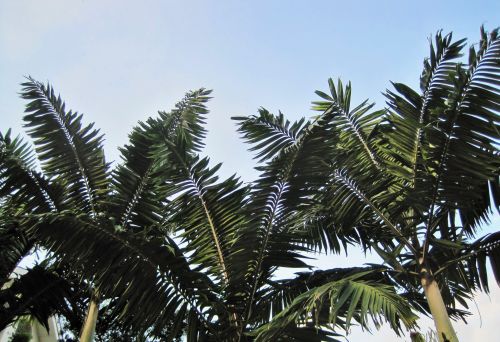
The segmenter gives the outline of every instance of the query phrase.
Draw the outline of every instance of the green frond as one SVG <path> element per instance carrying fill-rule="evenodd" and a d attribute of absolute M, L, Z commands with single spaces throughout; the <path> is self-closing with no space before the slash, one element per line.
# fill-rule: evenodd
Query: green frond
<path fill-rule="evenodd" d="M 313 102 L 313 109 L 320 112 L 332 114 L 331 123 L 334 128 L 334 134 L 339 135 L 339 144 L 336 148 L 341 151 L 348 151 L 350 156 L 355 159 L 360 163 L 373 166 L 379 171 L 384 167 L 378 153 L 369 138 L 380 122 L 385 112 L 381 111 L 369 112 L 375 104 L 368 104 L 367 99 L 362 103 L 353 109 L 350 109 L 351 93 L 351 85 L 349 82 L 345 88 L 339 79 L 336 88 L 332 79 L 329 78 L 330 96 L 320 91 L 315 93 L 326 101 L 317 101 Z"/>
<path fill-rule="evenodd" d="M 364 328 L 369 329 L 370 319 L 377 327 L 385 321 L 390 324 L 392 329 L 399 334 L 402 330 L 402 323 L 407 329 L 416 326 L 416 318 L 407 302 L 395 292 L 391 286 L 362 279 L 366 272 L 362 272 L 337 281 L 332 281 L 303 293 L 294 299 L 288 307 L 275 316 L 269 323 L 258 328 L 257 341 L 267 341 L 274 338 L 291 325 L 313 324 L 319 327 L 327 327 L 335 331 L 336 326 L 348 331 L 354 320 Z"/>
<path fill-rule="evenodd" d="M 430 48 L 430 55 L 424 62 L 424 68 L 420 80 L 421 94 L 402 83 L 392 83 L 395 91 L 387 90 L 385 94 L 389 108 L 388 115 L 380 127 L 381 138 L 377 148 L 386 162 L 388 172 L 405 185 L 403 189 L 406 199 L 407 223 L 414 235 L 417 227 L 424 219 L 421 214 L 427 209 L 430 193 L 427 177 L 428 168 L 425 162 L 429 151 L 429 143 L 426 133 L 431 125 L 436 119 L 436 115 L 443 107 L 453 88 L 453 83 L 449 76 L 454 73 L 460 56 L 465 43 L 464 39 L 453 42 L 451 34 L 444 36 L 439 31 L 435 37 L 435 46 L 431 41 Z"/>
<path fill-rule="evenodd" d="M 168 195 L 171 199 L 166 209 L 166 224 L 173 227 L 186 244 L 186 249 L 191 250 L 193 254 L 190 259 L 191 263 L 203 265 L 212 276 L 222 279 L 226 285 L 231 276 L 231 269 L 226 260 L 232 252 L 232 247 L 238 237 L 237 233 L 240 226 L 246 219 L 242 210 L 245 205 L 247 189 L 242 186 L 238 178 L 232 177 L 219 182 L 216 173 L 220 166 L 220 164 L 210 169 L 208 157 L 201 159 L 196 156 L 189 155 L 180 147 L 167 142 L 171 158 L 169 163 L 172 172 L 168 174 Z"/>
<path fill-rule="evenodd" d="M 185 145 L 188 150 L 199 153 L 204 146 L 203 140 L 206 135 L 206 130 L 204 126 L 206 122 L 206 115 L 209 112 L 205 104 L 211 99 L 210 95 L 212 90 L 201 88 L 200 89 L 188 92 L 182 100 L 176 104 L 174 109 L 169 112 L 159 112 L 159 116 L 158 123 L 163 131 L 162 135 L 167 136 L 175 135 Z"/>
<path fill-rule="evenodd" d="M 294 299 L 311 289 L 321 286 L 334 281 L 340 281 L 355 274 L 363 272 L 369 272 L 362 278 L 365 280 L 377 281 L 385 283 L 389 283 L 389 277 L 384 273 L 389 270 L 383 266 L 373 265 L 369 267 L 336 268 L 332 269 L 308 271 L 309 272 L 296 272 L 296 278 L 275 280 L 267 280 L 267 286 L 259 292 L 257 304 L 257 311 L 266 313 L 261 316 L 268 317 L 273 317 L 281 312 L 291 305 Z"/>
<path fill-rule="evenodd" d="M 232 117 L 233 120 L 236 120 L 239 127 L 238 130 L 242 135 L 243 139 L 247 142 L 254 145 L 249 150 L 258 152 L 255 158 L 262 162 L 270 159 L 275 156 L 284 149 L 296 143 L 299 136 L 304 128 L 308 126 L 310 122 L 305 122 L 304 118 L 296 122 L 292 123 L 285 119 L 281 112 L 277 116 L 269 112 L 265 109 L 261 108 L 258 115 L 247 117 Z"/>
<path fill-rule="evenodd" d="M 269 278 L 278 267 L 303 267 L 307 265 L 301 260 L 303 254 L 310 249 L 303 246 L 301 236 L 295 234 L 298 226 L 303 227 L 303 217 L 300 211 L 311 200 L 315 190 L 327 181 L 328 169 L 325 169 L 323 160 L 332 154 L 327 143 L 333 139 L 329 134 L 329 114 L 320 115 L 313 122 L 303 125 L 304 119 L 292 124 L 284 120 L 282 114 L 277 118 L 262 110 L 260 119 L 272 122 L 272 130 L 261 129 L 259 120 L 255 125 L 256 117 L 238 119 L 243 121 L 239 131 L 245 133 L 244 137 L 255 144 L 254 149 L 261 149 L 265 158 L 273 158 L 257 168 L 262 175 L 253 183 L 247 210 L 251 218 L 241 235 L 238 258 L 247 260 L 245 279 L 249 286 L 245 295 L 245 325 L 251 317 L 256 294 L 265 279 Z M 273 136 L 282 136 L 279 143 L 274 143 Z M 250 249 L 243 246 L 249 243 L 256 248 Z"/>
<path fill-rule="evenodd" d="M 36 147 L 36 151 L 45 175 L 50 178 L 57 178 L 65 183 L 68 193 L 68 197 L 74 207 L 80 208 L 84 211 L 98 213 L 98 208 L 108 191 L 107 165 L 104 159 L 102 144 L 103 139 L 98 130 L 93 129 L 93 125 L 82 126 L 82 115 L 72 111 L 66 112 L 64 103 L 59 96 L 56 96 L 52 87 L 28 78 L 26 82 L 22 84 L 23 88 L 21 95 L 23 98 L 31 101 L 26 108 L 26 113 L 24 117 L 25 125 Z"/>
<path fill-rule="evenodd" d="M 115 315 L 124 324 L 129 324 L 140 330 L 149 327 L 156 328 L 187 313 L 177 311 L 183 305 L 187 305 L 198 313 L 204 324 L 209 325 L 206 317 L 210 315 L 219 315 L 222 319 L 225 315 L 224 306 L 214 294 L 215 285 L 206 275 L 198 271 L 191 269 L 183 253 L 170 238 L 150 238 L 146 240 L 127 232 L 116 232 L 112 222 L 101 216 L 97 224 L 85 215 L 66 211 L 41 215 L 33 218 L 31 231 L 41 244 L 46 246 L 67 264 L 78 267 L 84 278 L 91 279 L 96 287 L 105 297 L 120 298 L 115 307 Z"/>
<path fill-rule="evenodd" d="M 426 162 L 432 171 L 430 179 L 432 193 L 429 197 L 430 209 L 428 223 L 428 234 L 432 232 L 439 211 L 456 209 L 467 234 L 472 235 L 479 224 L 486 221 L 490 211 L 490 187 L 497 187 L 499 169 L 498 146 L 500 121 L 498 113 L 500 106 L 500 95 L 497 87 L 500 80 L 500 40 L 498 36 L 498 30 L 494 30 L 489 37 L 484 32 L 478 52 L 471 48 L 470 64 L 466 68 L 458 64 L 452 78 L 454 87 L 442 110 L 438 112 L 437 120 L 427 132 L 427 136 L 432 147 Z M 496 190 L 491 193 L 496 196 Z"/>
<path fill-rule="evenodd" d="M 435 46 L 431 41 L 430 48 L 430 55 L 424 62 L 424 69 L 420 79 L 421 95 L 402 83 L 392 83 L 397 93 L 387 90 L 385 94 L 391 109 L 386 121 L 393 127 L 393 131 L 387 135 L 392 148 L 392 153 L 397 155 L 396 159 L 403 161 L 403 166 L 411 170 L 412 176 L 411 182 L 414 183 L 417 176 L 416 172 L 421 170 L 422 161 L 418 159 L 422 157 L 422 131 L 434 118 L 432 112 L 444 105 L 444 101 L 448 98 L 453 85 L 448 76 L 454 73 L 457 64 L 455 60 L 461 56 L 461 52 L 465 44 L 465 39 L 452 42 L 452 33 L 444 36 L 439 31 L 435 37 Z"/>
<path fill-rule="evenodd" d="M 479 288 L 483 288 L 487 292 L 489 292 L 488 279 L 486 268 L 486 259 L 489 259 L 492 271 L 495 279 L 498 286 L 500 286 L 500 232 L 489 234 L 475 241 L 462 253 L 463 255 L 461 258 L 465 257 L 468 264 L 469 276 L 475 278 Z"/>
<path fill-rule="evenodd" d="M 150 132 L 151 128 L 149 124 L 140 123 L 129 135 L 129 143 L 120 149 L 123 163 L 119 165 L 113 170 L 112 177 L 113 190 L 111 203 L 110 204 L 113 215 L 117 224 L 124 228 L 130 226 L 137 229 L 141 227 L 146 227 L 158 221 L 161 204 L 163 200 L 161 191 L 161 179 L 157 177 L 162 175 L 157 169 L 158 167 L 153 155 L 155 141 Z"/>
<path fill-rule="evenodd" d="M 2 308 L 0 311 L 0 329 L 3 329 L 20 317 L 28 315 L 37 319 L 48 331 L 48 320 L 50 316 L 68 310 L 68 304 L 67 300 L 70 299 L 74 291 L 69 283 L 62 278 L 45 264 L 41 264 L 29 269 L 26 273 L 14 278 L 8 283 L 0 289 L 0 304 Z"/>
<path fill-rule="evenodd" d="M 455 243 L 449 242 L 445 249 L 439 253 L 435 250 L 430 250 L 430 256 L 431 262 L 438 264 L 437 276 L 445 272 L 448 282 L 452 284 L 457 283 L 453 287 L 457 288 L 462 285 L 466 293 L 460 297 L 469 298 L 468 293 L 476 289 L 481 289 L 489 293 L 489 287 L 487 267 L 488 258 L 496 281 L 500 285 L 500 232 L 495 233 L 488 234 L 471 243 Z"/>
<path fill-rule="evenodd" d="M 34 156 L 30 146 L 19 137 L 12 139 L 9 131 L 4 135 L 0 134 L 0 200 L 8 200 L 23 206 L 27 211 L 40 212 L 54 210 L 62 206 L 64 199 L 62 195 L 62 190 L 58 187 L 54 181 L 50 183 L 42 174 L 36 171 Z"/>
<path fill-rule="evenodd" d="M 401 209 L 398 205 L 399 192 L 389 191 L 395 187 L 393 183 L 382 177 L 378 179 L 372 179 L 370 185 L 366 176 L 343 169 L 334 169 L 329 183 L 324 192 L 319 194 L 322 205 L 330 210 L 323 219 L 330 223 L 325 226 L 332 226 L 347 232 L 351 229 L 371 227 L 372 232 L 366 231 L 374 241 L 381 241 L 388 235 L 404 244 L 409 248 L 414 249 L 401 230 Z M 365 183 L 358 184 L 358 179 L 363 179 Z"/>
<path fill-rule="evenodd" d="M 0 209 L 0 260 L 3 260 L 0 264 L 0 288 L 6 283 L 17 265 L 30 251 L 33 247 L 34 241 L 21 230 L 19 226 L 19 223 L 8 210 L 4 205 Z"/>
<path fill-rule="evenodd" d="M 135 228 L 148 226 L 161 220 L 162 204 L 165 200 L 165 172 L 163 172 L 167 158 L 166 153 L 156 153 L 159 135 L 168 136 L 172 142 L 179 138 L 188 150 L 197 151 L 202 147 L 202 140 L 206 133 L 203 125 L 205 120 L 204 115 L 208 112 L 205 106 L 211 91 L 203 89 L 187 93 L 184 99 L 175 105 L 175 109 L 169 112 L 160 112 L 158 118 L 154 119 L 150 118 L 146 123 L 140 122 L 129 135 L 129 143 L 120 149 L 122 156 L 123 163 L 113 171 L 113 198 L 111 202 L 117 223 L 124 227 L 129 225 Z"/>
<path fill-rule="evenodd" d="M 424 60 L 424 69 L 420 78 L 420 87 L 423 94 L 424 103 L 431 100 L 433 96 L 430 94 L 440 87 L 441 82 L 446 83 L 449 73 L 454 71 L 455 64 L 451 61 L 461 56 L 461 51 L 465 45 L 466 39 L 461 39 L 457 41 L 453 42 L 452 34 L 450 33 L 443 37 L 442 33 L 440 30 L 435 36 L 435 44 L 431 40 L 429 57 Z M 425 113 L 421 114 L 425 116 Z"/>

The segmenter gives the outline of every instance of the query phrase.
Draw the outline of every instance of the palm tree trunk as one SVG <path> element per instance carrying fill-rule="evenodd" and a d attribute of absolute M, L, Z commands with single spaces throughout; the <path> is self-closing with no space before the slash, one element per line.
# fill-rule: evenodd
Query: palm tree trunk
<path fill-rule="evenodd" d="M 421 281 L 425 294 L 435 325 L 438 337 L 440 342 L 459 342 L 458 338 L 454 330 L 441 294 L 441 292 L 437 283 L 431 275 L 424 271 Z"/>
<path fill-rule="evenodd" d="M 81 332 L 80 337 L 80 342 L 93 342 L 95 335 L 96 324 L 98 316 L 99 304 L 99 294 L 95 289 L 92 294 L 89 307 L 86 316 Z"/>

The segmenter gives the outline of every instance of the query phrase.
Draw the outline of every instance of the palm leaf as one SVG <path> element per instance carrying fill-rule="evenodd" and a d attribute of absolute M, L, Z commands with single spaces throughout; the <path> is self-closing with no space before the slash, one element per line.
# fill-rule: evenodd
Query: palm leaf
<path fill-rule="evenodd" d="M 97 129 L 93 129 L 93 124 L 82 127 L 82 115 L 72 111 L 66 112 L 64 103 L 59 96 L 56 96 L 52 87 L 28 78 L 27 82 L 23 83 L 22 98 L 32 101 L 27 105 L 24 118 L 28 132 L 32 138 L 36 147 L 36 151 L 45 175 L 50 178 L 57 177 L 64 182 L 68 190 L 68 198 L 75 207 L 81 208 L 86 212 L 97 213 L 100 202 L 108 192 L 107 165 L 104 159 L 102 144 L 102 137 Z"/>
<path fill-rule="evenodd" d="M 356 159 L 360 162 L 374 167 L 379 171 L 382 167 L 382 163 L 375 148 L 369 139 L 370 135 L 374 132 L 382 117 L 383 111 L 369 112 L 375 104 L 369 104 L 366 100 L 353 109 L 350 108 L 351 96 L 351 84 L 349 83 L 345 88 L 339 79 L 336 88 L 332 79 L 329 79 L 330 95 L 316 90 L 316 94 L 325 100 L 313 102 L 313 109 L 321 112 L 332 113 L 331 123 L 335 129 L 335 134 L 338 135 L 341 146 L 337 146 L 337 149 L 341 149 L 345 151 L 350 151 L 349 155 Z"/>
<path fill-rule="evenodd" d="M 0 207 L 0 258 L 2 262 L 0 265 L 0 288 L 9 281 L 9 277 L 12 273 L 20 261 L 30 252 L 34 245 L 34 241 L 31 239 L 20 229 L 18 220 L 13 218 L 5 207 Z"/>
<path fill-rule="evenodd" d="M 304 127 L 309 126 L 309 122 L 305 123 L 305 118 L 291 124 L 285 117 L 281 112 L 277 116 L 272 114 L 264 108 L 260 108 L 258 116 L 242 117 L 232 117 L 232 119 L 238 121 L 239 126 L 238 130 L 247 142 L 255 145 L 250 148 L 250 151 L 258 151 L 256 158 L 261 161 L 268 160 L 275 156 L 284 149 L 296 143 L 299 136 Z"/>
<path fill-rule="evenodd" d="M 59 207 L 62 207 L 64 199 L 61 188 L 54 181 L 50 182 L 40 173 L 35 170 L 35 162 L 33 153 L 28 144 L 23 142 L 19 137 L 12 139 L 9 131 L 4 135 L 0 134 L 0 200 L 8 200 L 23 206 L 27 211 L 40 212 L 55 210 Z"/>
<path fill-rule="evenodd" d="M 143 238 L 124 232 L 115 231 L 112 222 L 102 218 L 99 223 L 90 220 L 87 216 L 67 211 L 45 214 L 33 218 L 31 231 L 40 242 L 47 247 L 66 263 L 71 264 L 80 269 L 84 278 L 91 279 L 100 293 L 109 298 L 119 297 L 120 299 L 115 307 L 117 317 L 125 324 L 129 324 L 140 330 L 151 327 L 156 328 L 168 321 L 173 320 L 187 313 L 178 311 L 179 307 L 186 304 L 198 313 L 205 325 L 210 326 L 205 315 L 216 314 L 224 317 L 224 311 L 220 311 L 223 306 L 210 290 L 215 288 L 211 280 L 201 272 L 191 269 L 181 251 L 171 239 L 150 238 L 146 242 Z"/>
<path fill-rule="evenodd" d="M 478 52 L 471 48 L 468 69 L 458 66 L 453 77 L 454 91 L 449 97 L 446 108 L 440 112 L 437 123 L 429 132 L 428 136 L 433 148 L 429 154 L 429 165 L 434 171 L 431 179 L 432 189 L 424 250 L 424 256 L 428 249 L 431 235 L 436 228 L 440 216 L 451 210 L 456 210 L 466 233 L 473 236 L 476 227 L 487 219 L 492 201 L 498 204 L 498 173 L 500 168 L 497 145 L 500 120 L 497 112 L 500 107 L 500 96 L 496 87 L 500 79 L 500 40 L 496 29 L 488 36 L 482 29 L 482 38 Z M 491 192 L 494 198 L 490 198 L 490 187 L 495 188 Z"/>
<path fill-rule="evenodd" d="M 165 179 L 163 170 L 166 158 L 165 154 L 156 153 L 158 140 L 158 130 L 174 141 L 177 135 L 188 150 L 198 151 L 202 146 L 202 140 L 206 133 L 203 126 L 204 120 L 204 115 L 208 112 L 205 106 L 211 91 L 203 89 L 187 93 L 184 99 L 175 105 L 175 109 L 168 113 L 160 111 L 158 119 L 150 119 L 145 123 L 140 122 L 129 135 L 129 143 L 120 149 L 123 161 L 113 172 L 113 198 L 112 203 L 116 222 L 123 227 L 130 225 L 137 228 L 150 225 L 161 220 L 161 205 L 165 198 L 165 189 L 162 185 Z"/>
<path fill-rule="evenodd" d="M 257 168 L 261 173 L 259 179 L 253 183 L 247 210 L 251 219 L 242 234 L 239 258 L 247 261 L 244 278 L 248 284 L 244 314 L 245 325 L 251 317 L 256 293 L 263 280 L 271 276 L 272 272 L 279 267 L 303 267 L 307 265 L 300 260 L 301 254 L 308 249 L 300 247 L 298 235 L 292 234 L 294 227 L 302 222 L 299 210 L 312 196 L 314 189 L 326 182 L 324 165 L 319 161 L 329 155 L 329 151 L 324 142 L 329 141 L 327 119 L 328 114 L 319 117 L 311 123 L 304 123 L 303 119 L 293 123 L 285 121 L 282 113 L 276 116 L 262 109 L 259 116 L 232 118 L 239 121 L 239 131 L 243 134 L 243 138 L 254 145 L 251 150 L 258 151 L 257 156 L 262 161 L 268 160 L 267 163 Z M 255 249 L 244 248 L 250 243 Z"/>
<path fill-rule="evenodd" d="M 231 271 L 226 260 L 231 253 L 234 242 L 237 237 L 236 232 L 245 219 L 242 210 L 244 206 L 247 189 L 241 186 L 241 182 L 235 177 L 231 177 L 219 183 L 216 174 L 220 164 L 210 169 L 208 158 L 201 158 L 187 154 L 185 150 L 167 141 L 166 143 L 169 147 L 171 173 L 167 176 L 170 183 L 168 196 L 172 198 L 165 212 L 167 213 L 166 224 L 172 227 L 182 238 L 187 244 L 186 249 L 193 251 L 191 263 L 204 265 L 212 276 L 223 280 L 226 285 L 229 280 Z"/>
<path fill-rule="evenodd" d="M 435 108 L 442 107 L 452 88 L 448 75 L 454 72 L 457 64 L 455 60 L 461 56 L 461 52 L 465 44 L 465 38 L 454 42 L 451 34 L 444 36 L 439 31 L 435 37 L 435 45 L 431 42 L 430 49 L 430 56 L 424 62 L 424 68 L 420 80 L 421 95 L 402 83 L 393 83 L 396 93 L 388 90 L 385 94 L 388 100 L 388 104 L 391 109 L 386 121 L 395 129 L 386 135 L 391 147 L 391 152 L 394 156 L 407 170 L 411 175 L 410 181 L 414 184 L 417 180 L 417 170 L 422 172 L 422 148 L 423 130 L 434 118 L 432 112 Z"/>
<path fill-rule="evenodd" d="M 24 274 L 11 280 L 7 285 L 0 290 L 0 304 L 3 308 L 0 312 L 0 329 L 3 329 L 20 317 L 28 315 L 37 319 L 48 331 L 48 320 L 50 316 L 69 310 L 67 301 L 72 297 L 74 291 L 69 283 L 62 278 L 53 270 L 45 264 L 37 265 L 30 269 Z"/>
<path fill-rule="evenodd" d="M 267 324 L 257 329 L 257 340 L 269 340 L 275 338 L 291 324 L 306 324 L 311 321 L 317 326 L 325 326 L 333 329 L 337 325 L 346 330 L 350 327 L 352 319 L 356 321 L 364 328 L 369 329 L 368 314 L 377 327 L 385 320 L 390 324 L 392 329 L 398 333 L 402 332 L 401 323 L 407 328 L 414 327 L 416 318 L 408 304 L 402 297 L 398 296 L 391 286 L 360 279 L 367 273 L 362 272 L 339 281 L 333 281 L 314 288 L 302 294 L 294 299 L 291 305 L 277 315 Z"/>
<path fill-rule="evenodd" d="M 450 256 L 450 252 L 441 256 L 436 256 L 434 251 L 430 251 L 430 260 L 442 261 L 436 274 L 439 275 L 445 271 L 448 278 L 448 282 L 456 282 L 455 288 L 464 283 L 468 289 L 482 289 L 489 293 L 488 274 L 486 265 L 488 258 L 497 284 L 500 284 L 500 232 L 488 234 L 469 244 L 457 244 L 447 248 L 453 250 L 454 255 Z M 463 297 L 468 298 L 464 293 Z"/>

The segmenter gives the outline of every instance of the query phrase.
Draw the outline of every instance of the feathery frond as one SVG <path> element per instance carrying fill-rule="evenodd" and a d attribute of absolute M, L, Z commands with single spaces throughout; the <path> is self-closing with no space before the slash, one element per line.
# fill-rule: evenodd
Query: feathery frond
<path fill-rule="evenodd" d="M 108 192 L 107 165 L 104 159 L 102 144 L 103 139 L 98 130 L 94 129 L 92 124 L 82 127 L 82 115 L 72 111 L 66 112 L 64 103 L 59 96 L 56 96 L 52 87 L 28 78 L 26 82 L 22 84 L 23 88 L 21 95 L 23 98 L 31 101 L 27 106 L 24 118 L 29 135 L 31 136 L 36 147 L 36 151 L 43 171 L 47 177 L 60 179 L 65 185 L 68 190 L 68 199 L 74 207 L 78 207 L 85 212 L 97 213 L 102 201 Z"/>
<path fill-rule="evenodd" d="M 369 330 L 369 318 L 378 326 L 384 319 L 390 324 L 392 329 L 398 333 L 402 332 L 401 322 L 406 328 L 414 327 L 416 318 L 403 299 L 397 295 L 391 286 L 361 279 L 368 273 L 361 272 L 337 281 L 332 281 L 303 293 L 294 299 L 292 304 L 278 314 L 267 324 L 256 330 L 258 341 L 265 341 L 275 338 L 290 325 L 300 325 L 315 321 L 315 324 L 329 327 L 333 330 L 336 325 L 348 331 L 353 319 L 364 328 Z"/>

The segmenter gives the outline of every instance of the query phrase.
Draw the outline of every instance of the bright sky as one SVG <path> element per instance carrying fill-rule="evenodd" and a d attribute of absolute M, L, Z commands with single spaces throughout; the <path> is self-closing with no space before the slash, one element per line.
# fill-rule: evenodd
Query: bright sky
<path fill-rule="evenodd" d="M 187 90 L 203 87 L 214 89 L 214 98 L 211 102 L 206 153 L 215 161 L 225 162 L 221 174 L 225 176 L 236 172 L 249 182 L 255 175 L 251 155 L 239 140 L 230 117 L 236 115 L 252 115 L 261 105 L 274 112 L 281 110 L 291 119 L 312 115 L 309 102 L 316 99 L 314 90 L 327 88 L 327 77 L 353 81 L 354 103 L 369 97 L 381 107 L 385 104 L 381 92 L 390 86 L 389 80 L 403 82 L 417 88 L 423 59 L 428 53 L 428 37 L 440 29 L 453 32 L 457 38 L 468 37 L 471 44 L 477 42 L 481 23 L 489 30 L 500 24 L 500 1 L 494 1 L 278 1 L 107 1 L 99 0 L 52 1 L 0 0 L 0 131 L 11 127 L 17 134 L 22 132 L 22 114 L 25 103 L 17 96 L 25 74 L 43 82 L 50 81 L 66 101 L 68 107 L 84 113 L 86 122 L 94 122 L 106 135 L 107 160 L 118 160 L 116 148 L 126 142 L 128 133 L 138 120 L 142 120 L 162 109 L 168 110 Z M 494 283 L 491 299 L 483 295 L 477 298 L 482 317 L 482 324 L 472 302 L 474 315 L 468 326 L 457 324 L 458 332 L 463 341 L 494 341 L 498 331 L 500 294 Z M 364 262 L 356 252 L 348 257 L 322 258 L 316 263 L 323 267 L 337 267 Z M 392 332 L 385 329 L 373 335 L 354 331 L 350 340 L 383 341 L 397 340 Z M 496 228 L 500 220 L 495 216 Z M 491 227 L 486 231 L 498 230 Z"/>

